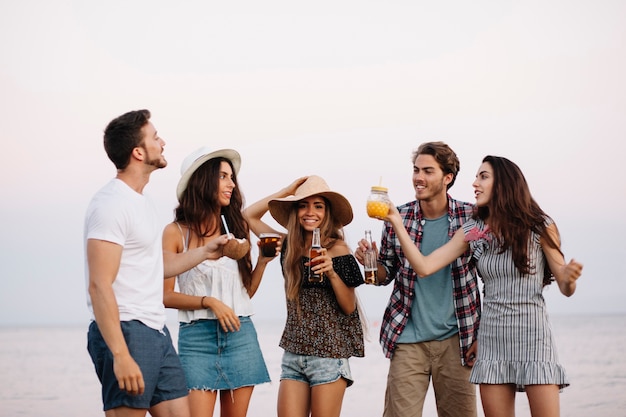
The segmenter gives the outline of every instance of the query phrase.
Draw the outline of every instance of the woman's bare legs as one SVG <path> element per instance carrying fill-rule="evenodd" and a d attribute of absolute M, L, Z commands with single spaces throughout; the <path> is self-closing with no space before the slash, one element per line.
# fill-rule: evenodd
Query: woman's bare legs
<path fill-rule="evenodd" d="M 481 399 L 485 417 L 514 417 L 515 413 L 515 387 L 512 385 L 498 385 L 480 384 Z M 560 412 L 559 389 L 557 385 L 526 385 L 525 389 L 528 400 L 532 417 L 560 417 Z"/>
<path fill-rule="evenodd" d="M 189 397 L 189 402 L 191 413 L 191 417 L 212 417 L 213 415 L 217 397 L 217 391 L 203 390 L 190 390 Z"/>
<path fill-rule="evenodd" d="M 278 413 L 278 417 L 308 417 L 309 413 L 311 392 L 308 383 L 285 379 L 280 382 L 279 387 L 277 409 Z"/>
<path fill-rule="evenodd" d="M 338 417 L 340 416 L 344 394 L 347 387 L 347 383 L 345 379 L 341 378 L 340 379 L 331 383 L 323 384 L 312 387 L 311 392 L 311 417 Z"/>
<path fill-rule="evenodd" d="M 525 388 L 530 407 L 531 415 L 535 417 L 560 417 L 560 408 L 559 389 L 557 385 L 527 385 Z"/>
<path fill-rule="evenodd" d="M 511 384 L 481 384 L 480 389 L 481 401 L 485 417 L 515 417 L 515 386 Z"/>
<path fill-rule="evenodd" d="M 246 417 L 247 412 L 254 386 L 244 387 L 232 391 L 228 390 L 224 390 L 220 392 L 220 397 L 221 417 Z"/>
<path fill-rule="evenodd" d="M 308 417 L 310 412 L 310 417 L 339 417 L 341 411 L 342 403 L 347 383 L 345 379 L 341 378 L 331 383 L 317 385 L 311 388 L 307 383 L 291 380 L 282 380 L 280 384 L 278 398 L 278 417 Z"/>

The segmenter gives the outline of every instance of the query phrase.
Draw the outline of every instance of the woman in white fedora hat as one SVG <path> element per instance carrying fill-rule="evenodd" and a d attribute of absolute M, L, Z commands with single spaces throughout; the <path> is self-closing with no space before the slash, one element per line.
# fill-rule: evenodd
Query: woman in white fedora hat
<path fill-rule="evenodd" d="M 350 203 L 340 194 L 330 190 L 325 181 L 318 176 L 309 176 L 298 179 L 284 189 L 257 202 L 244 210 L 244 214 L 256 236 L 264 232 L 282 233 L 283 239 L 281 247 L 281 264 L 284 277 L 287 303 L 287 318 L 280 345 L 284 350 L 282 362 L 278 400 L 278 417 L 332 417 L 340 415 L 345 389 L 353 383 L 348 357 L 364 357 L 364 347 L 362 323 L 357 307 L 356 287 L 364 283 L 363 276 L 357 263 L 343 237 L 343 227 L 352 221 L 353 215 Z M 313 232 L 317 227 L 321 231 L 322 254 L 312 260 L 322 262 L 310 268 L 315 272 L 322 273 L 324 278 L 320 283 L 308 281 L 309 253 Z M 288 232 L 277 232 L 261 220 L 268 208 L 273 218 Z"/>
<path fill-rule="evenodd" d="M 253 313 L 251 298 L 258 288 L 267 263 L 274 258 L 260 256 L 254 269 L 251 262 L 248 226 L 242 215 L 243 198 L 238 186 L 237 177 L 241 162 L 239 153 L 231 149 L 211 150 L 205 147 L 189 155 L 183 162 L 177 192 L 179 204 L 175 211 L 175 221 L 166 226 L 163 235 L 164 259 L 174 253 L 187 252 L 206 245 L 209 241 L 222 239 L 223 249 L 209 259 L 198 259 L 198 263 L 176 277 L 166 278 L 164 285 L 164 303 L 166 307 L 179 309 L 178 351 L 186 376 L 192 417 L 212 416 L 219 391 L 221 416 L 242 417 L 246 415 L 254 386 L 271 381 L 260 349 L 255 328 L 250 318 Z M 224 239 L 224 233 L 232 233 L 229 240 Z M 179 291 L 174 291 L 177 278 Z"/>

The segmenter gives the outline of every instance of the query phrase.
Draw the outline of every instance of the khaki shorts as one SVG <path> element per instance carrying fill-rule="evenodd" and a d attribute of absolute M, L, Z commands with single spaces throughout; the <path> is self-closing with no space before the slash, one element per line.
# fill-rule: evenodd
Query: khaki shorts
<path fill-rule="evenodd" d="M 438 417 L 475 417 L 477 412 L 476 387 L 469 382 L 471 368 L 461 365 L 459 338 L 458 334 L 442 341 L 434 341 L 404 344 L 398 344 L 390 363 L 385 400 L 384 417 L 421 417 L 425 398 L 432 377 L 438 412 Z"/>

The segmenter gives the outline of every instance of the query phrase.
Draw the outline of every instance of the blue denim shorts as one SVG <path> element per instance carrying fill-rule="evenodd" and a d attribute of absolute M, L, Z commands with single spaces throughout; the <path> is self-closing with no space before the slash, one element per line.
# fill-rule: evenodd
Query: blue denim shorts
<path fill-rule="evenodd" d="M 325 358 L 314 356 L 300 355 L 285 351 L 282 358 L 280 380 L 287 379 L 308 383 L 310 387 L 323 384 L 334 382 L 343 377 L 347 381 L 347 386 L 351 386 L 354 382 L 352 377 L 348 359 L 346 358 Z"/>
<path fill-rule="evenodd" d="M 187 323 L 180 323 L 178 341 L 178 350 L 181 362 L 186 376 L 188 388 L 194 390 L 230 390 L 270 382 L 270 377 L 259 345 L 255 328 L 252 321 L 249 317 L 239 317 L 241 326 L 239 331 L 231 332 L 224 332 L 217 319 L 202 319 Z"/>
<path fill-rule="evenodd" d="M 145 392 L 141 395 L 132 395 L 119 389 L 119 385 L 113 370 L 113 357 L 100 332 L 96 322 L 92 321 L 89 327 L 88 336 L 88 350 L 102 386 L 103 411 L 123 406 L 139 409 L 148 409 L 163 401 L 184 397 L 189 393 L 186 387 L 184 373 L 179 359 L 173 346 L 169 332 L 165 326 L 162 332 L 151 328 L 138 321 L 121 322 L 121 328 L 130 353 L 133 358 L 137 363 L 141 370 L 145 385 Z"/>

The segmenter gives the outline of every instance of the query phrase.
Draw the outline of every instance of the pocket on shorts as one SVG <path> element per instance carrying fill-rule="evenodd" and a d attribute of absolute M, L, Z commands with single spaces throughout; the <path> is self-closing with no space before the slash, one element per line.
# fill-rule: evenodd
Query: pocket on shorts
<path fill-rule="evenodd" d="M 179 322 L 179 330 L 182 330 L 190 328 L 196 325 L 198 322 L 196 319 L 195 321 L 189 322 Z"/>

